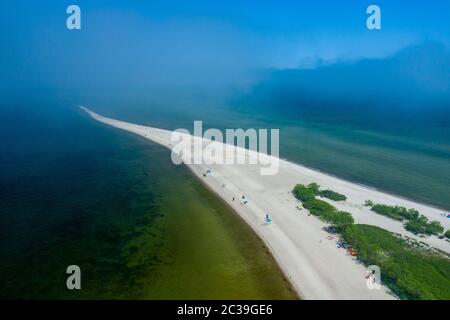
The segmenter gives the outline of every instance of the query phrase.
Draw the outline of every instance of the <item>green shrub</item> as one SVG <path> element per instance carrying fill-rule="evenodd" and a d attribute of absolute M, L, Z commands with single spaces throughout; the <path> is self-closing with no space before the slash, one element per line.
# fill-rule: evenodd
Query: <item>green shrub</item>
<path fill-rule="evenodd" d="M 326 202 L 318 199 L 314 199 L 304 203 L 304 207 L 309 210 L 311 214 L 318 216 L 324 216 L 328 215 L 332 212 L 336 211 L 336 210 L 333 206 Z"/>
<path fill-rule="evenodd" d="M 339 201 L 344 201 L 348 198 L 346 196 L 338 193 L 331 190 L 320 190 L 320 186 L 316 183 L 311 183 L 306 186 L 302 184 L 297 184 L 294 188 L 293 192 L 296 197 L 302 201 L 307 201 L 311 200 L 315 198 L 315 196 L 319 196 L 325 197 L 332 200 Z"/>
<path fill-rule="evenodd" d="M 408 221 L 405 225 L 405 229 L 415 234 L 425 234 L 426 232 L 426 226 L 428 222 L 428 220 L 426 217 L 422 216 L 424 218 L 419 218 L 414 220 Z"/>
<path fill-rule="evenodd" d="M 381 270 L 382 281 L 396 294 L 402 299 L 450 299 L 450 260 L 419 248 L 412 248 L 403 240 L 390 232 L 375 226 L 363 225 L 355 225 L 353 218 L 349 212 L 337 211 L 335 207 L 324 201 L 315 198 L 315 196 L 331 190 L 320 191 L 317 183 L 306 186 L 298 184 L 293 191 L 294 195 L 303 202 L 304 206 L 312 214 L 337 227 L 342 234 L 344 240 L 358 251 L 360 260 L 367 265 L 378 265 Z M 372 206 L 372 210 L 376 212 L 400 221 L 409 220 L 404 227 L 415 233 L 438 234 L 443 232 L 443 228 L 438 221 L 428 222 L 427 218 L 414 209 L 407 209 L 403 207 L 374 204 L 368 199 L 365 206 Z M 450 230 L 446 230 L 445 236 L 450 239 Z"/>
<path fill-rule="evenodd" d="M 374 206 L 374 203 L 370 200 L 366 200 L 364 206 L 370 207 Z"/>
<path fill-rule="evenodd" d="M 319 193 L 320 185 L 319 185 L 316 183 L 310 183 L 307 187 L 313 191 L 314 195 L 319 195 Z"/>
<path fill-rule="evenodd" d="M 345 195 L 335 192 L 331 190 L 322 190 L 324 191 L 320 191 L 319 195 L 323 197 L 327 198 L 331 200 L 338 201 L 344 201 L 348 198 Z"/>
<path fill-rule="evenodd" d="M 415 219 L 408 221 L 405 225 L 405 229 L 413 233 L 417 234 L 436 235 L 441 234 L 444 230 L 444 229 L 441 224 L 437 221 L 428 222 L 428 220 L 425 216 L 421 215 Z"/>
<path fill-rule="evenodd" d="M 417 210 L 413 209 L 408 209 L 404 207 L 398 206 L 392 206 L 380 204 L 373 204 L 371 210 L 379 214 L 384 215 L 393 219 L 400 221 L 405 220 L 403 219 L 409 220 L 417 218 L 419 216 L 419 212 Z"/>
<path fill-rule="evenodd" d="M 405 241 L 391 233 L 383 229 L 374 226 L 353 224 L 343 229 L 342 235 L 345 240 L 358 251 L 360 260 L 367 265 L 378 265 L 381 270 L 382 281 L 401 298 L 406 299 L 450 299 L 450 260 L 446 258 L 431 253 L 422 249 L 410 248 Z"/>
<path fill-rule="evenodd" d="M 342 211 L 337 211 L 335 207 L 324 201 L 317 199 L 315 199 L 304 203 L 305 208 L 309 210 L 310 213 L 318 217 L 322 220 L 331 224 L 337 227 L 341 228 L 354 223 L 354 219 L 350 213 Z"/>
<path fill-rule="evenodd" d="M 427 234 L 436 235 L 443 233 L 444 229 L 442 225 L 437 221 L 431 221 L 426 227 L 426 232 Z"/>
<path fill-rule="evenodd" d="M 450 239 L 450 230 L 447 230 L 444 235 L 446 238 Z"/>
<path fill-rule="evenodd" d="M 315 196 L 322 193 L 319 189 L 321 187 L 317 184 L 313 183 L 306 186 L 300 184 L 296 185 L 293 191 L 294 195 L 303 202 L 305 208 L 312 214 L 318 217 L 322 220 L 334 225 L 339 228 L 342 228 L 346 226 L 354 223 L 353 218 L 350 213 L 341 211 L 337 211 L 335 207 L 328 203 L 324 201 L 315 198 Z"/>
<path fill-rule="evenodd" d="M 394 210 L 394 207 L 386 205 L 380 204 L 374 204 L 371 209 L 373 211 L 377 213 L 388 217 L 399 221 L 402 221 L 403 219 L 400 215 L 396 214 Z"/>
<path fill-rule="evenodd" d="M 405 224 L 405 229 L 415 234 L 437 235 L 443 232 L 444 230 L 440 223 L 436 221 L 429 222 L 427 218 L 414 209 L 408 209 L 404 207 L 398 206 L 392 206 L 380 204 L 374 204 L 371 210 L 380 214 L 391 218 L 400 221 L 408 220 Z"/>
<path fill-rule="evenodd" d="M 293 192 L 296 197 L 297 198 L 303 202 L 307 202 L 311 200 L 315 199 L 315 195 L 314 190 L 301 184 L 297 184 L 299 185 L 296 185 L 293 191 Z"/>
<path fill-rule="evenodd" d="M 354 220 L 351 214 L 347 212 L 343 211 L 338 211 L 336 212 L 335 213 L 333 219 L 331 222 L 331 223 L 340 228 L 341 228 L 345 227 L 354 223 Z"/>
<path fill-rule="evenodd" d="M 406 210 L 406 208 L 402 207 L 398 207 L 402 209 L 400 209 L 400 213 L 399 214 L 406 219 L 409 220 L 418 218 L 420 214 L 416 209 L 411 208 Z"/>

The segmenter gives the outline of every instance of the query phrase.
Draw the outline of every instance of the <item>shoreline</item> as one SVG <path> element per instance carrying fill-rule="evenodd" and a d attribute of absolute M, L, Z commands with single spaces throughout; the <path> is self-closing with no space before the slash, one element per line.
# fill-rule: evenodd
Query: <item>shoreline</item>
<path fill-rule="evenodd" d="M 389 191 L 359 182 L 355 180 L 343 178 L 333 173 L 324 170 L 320 170 L 301 163 L 299 162 L 295 162 L 285 158 L 280 158 L 280 161 L 285 161 L 305 168 L 320 174 L 326 175 L 332 177 L 336 179 L 345 181 L 359 186 L 365 188 L 390 196 L 394 196 L 405 201 L 416 204 L 416 205 L 429 207 L 441 211 L 450 213 L 450 209 L 445 208 L 434 204 L 418 201 L 413 199 L 406 196 L 401 195 L 392 193 L 389 193 Z"/>
<path fill-rule="evenodd" d="M 367 198 L 377 202 L 389 204 L 391 203 L 415 207 L 425 215 L 434 217 L 437 213 L 436 209 L 407 200 L 334 177 L 312 169 L 280 159 L 280 172 L 275 176 L 260 176 L 256 165 L 213 165 L 207 167 L 212 169 L 213 173 L 204 178 L 205 168 L 201 165 L 186 165 L 207 188 L 215 193 L 237 213 L 255 232 L 271 252 L 275 260 L 300 297 L 306 299 L 392 299 L 393 297 L 385 287 L 380 290 L 367 290 L 365 275 L 365 267 L 336 247 L 334 241 L 327 240 L 328 234 L 323 229 L 326 224 L 315 218 L 298 211 L 295 207 L 297 203 L 290 191 L 296 183 L 305 183 L 316 182 L 326 188 L 348 195 L 349 201 L 343 204 L 334 205 L 343 210 L 350 211 L 358 223 L 377 225 L 392 232 L 410 235 L 399 223 L 378 215 L 360 206 Z M 104 117 L 85 109 L 95 120 L 140 135 L 169 148 L 170 131 L 132 124 Z M 265 225 L 262 218 L 264 213 L 269 212 L 275 221 L 270 225 Z M 245 194 L 250 203 L 244 204 L 231 200 L 232 196 L 239 200 L 238 195 Z M 445 242 L 442 250 L 450 252 L 450 245 Z M 442 244 L 433 238 L 427 242 Z M 427 212 L 422 212 L 425 207 Z M 447 224 L 443 224 L 447 229 Z"/>
<path fill-rule="evenodd" d="M 261 236 L 258 232 L 251 227 L 235 209 L 203 180 L 188 166 L 183 163 L 182 166 L 185 167 L 192 176 L 192 178 L 197 180 L 206 190 L 206 191 L 211 193 L 219 201 L 225 205 L 234 216 L 242 222 L 245 226 L 249 228 L 249 231 L 253 233 L 257 237 L 259 242 L 267 248 L 271 257 L 279 271 L 283 275 L 283 280 L 287 282 L 290 290 L 294 292 L 296 296 L 296 300 L 303 300 L 300 290 L 297 288 L 295 288 L 293 283 L 289 276 L 283 268 L 279 261 L 270 248 L 270 246 Z"/>

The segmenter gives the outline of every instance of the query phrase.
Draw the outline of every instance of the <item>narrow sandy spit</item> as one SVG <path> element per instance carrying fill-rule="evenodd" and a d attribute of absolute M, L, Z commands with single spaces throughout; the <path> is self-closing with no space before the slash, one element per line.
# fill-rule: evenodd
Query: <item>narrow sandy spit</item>
<path fill-rule="evenodd" d="M 450 254 L 450 243 L 435 237 L 420 238 L 406 231 L 401 224 L 372 212 L 362 205 L 368 199 L 380 203 L 400 205 L 417 209 L 430 219 L 440 221 L 446 230 L 450 228 L 450 222 L 440 214 L 444 211 L 336 178 L 284 160 L 280 160 L 278 174 L 266 176 L 260 175 L 260 165 L 209 165 L 191 164 L 187 165 L 207 186 L 222 198 L 246 221 L 265 243 L 288 278 L 301 297 L 305 299 L 395 299 L 384 286 L 378 290 L 369 290 L 366 284 L 366 268 L 346 253 L 344 249 L 336 248 L 336 237 L 330 240 L 327 232 L 322 229 L 327 225 L 312 216 L 308 216 L 305 210 L 300 211 L 296 209 L 297 201 L 290 193 L 295 184 L 317 182 L 324 188 L 328 188 L 346 195 L 348 199 L 343 204 L 330 201 L 334 206 L 352 213 L 356 223 L 376 225 L 388 230 L 414 238 Z M 171 131 L 133 124 L 101 116 L 83 107 L 95 120 L 137 134 L 169 148 L 171 147 Z M 233 146 L 236 152 L 244 152 L 248 159 L 256 154 Z M 267 212 L 274 219 L 271 224 L 264 224 L 264 217 Z M 244 194 L 247 201 L 245 205 L 241 199 Z M 207 170 L 212 171 L 204 177 Z"/>

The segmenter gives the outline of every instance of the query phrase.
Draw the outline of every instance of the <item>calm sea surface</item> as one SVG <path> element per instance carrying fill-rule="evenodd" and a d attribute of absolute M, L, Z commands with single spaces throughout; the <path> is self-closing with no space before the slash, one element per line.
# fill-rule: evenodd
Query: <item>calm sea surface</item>
<path fill-rule="evenodd" d="M 296 298 L 263 244 L 233 212 L 199 183 L 186 168 L 174 166 L 168 161 L 169 151 L 148 141 L 96 122 L 75 108 L 32 108 L 27 106 L 2 109 L 0 168 L 1 172 L 0 195 L 0 298 L 152 298 L 267 299 Z M 82 291 L 70 291 L 66 289 L 66 268 L 70 265 L 79 265 L 82 272 Z"/>
<path fill-rule="evenodd" d="M 52 107 L 12 106 L 1 109 L 0 196 L 0 296 L 8 298 L 187 298 L 295 298 L 294 294 L 264 246 L 240 219 L 225 205 L 201 185 L 186 168 L 172 165 L 169 151 L 146 140 L 94 121 L 77 109 L 65 105 Z M 224 107 L 181 100 L 168 107 L 138 102 L 125 105 L 108 101 L 90 106 L 94 111 L 124 120 L 169 129 L 184 128 L 192 130 L 193 120 L 203 120 L 204 128 L 280 128 L 281 157 L 363 184 L 445 209 L 450 209 L 450 128 L 410 125 L 366 124 L 335 118 L 309 119 L 293 116 L 288 112 Z M 82 291 L 69 292 L 65 287 L 66 267 L 73 264 L 80 265 L 82 272 Z"/>

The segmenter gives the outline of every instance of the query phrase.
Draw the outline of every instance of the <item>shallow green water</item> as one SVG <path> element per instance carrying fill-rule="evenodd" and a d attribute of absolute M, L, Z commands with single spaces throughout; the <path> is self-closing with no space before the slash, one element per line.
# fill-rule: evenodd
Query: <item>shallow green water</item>
<path fill-rule="evenodd" d="M 208 298 L 261 299 L 296 298 L 293 292 L 262 243 L 228 207 L 204 188 L 186 168 L 174 166 L 167 159 L 170 155 L 169 151 L 144 139 L 98 123 L 78 111 L 62 109 L 46 110 L 32 110 L 26 108 L 3 111 L 0 199 L 2 204 L 0 215 L 0 298 L 95 298 L 116 299 L 175 298 L 204 299 Z M 82 291 L 68 291 L 65 286 L 67 265 L 79 265 L 82 273 Z M 7 143 L 13 137 L 15 143 Z"/>

